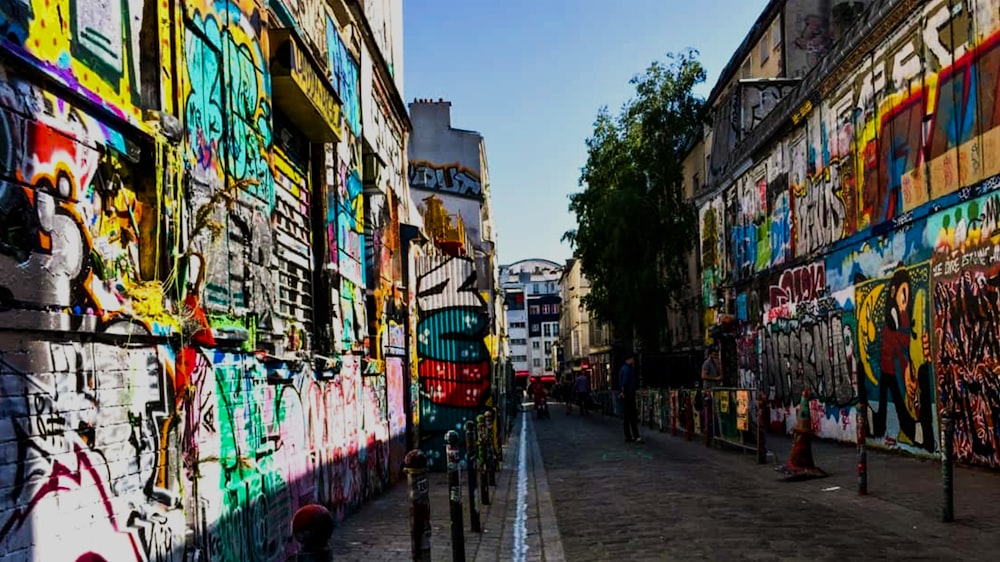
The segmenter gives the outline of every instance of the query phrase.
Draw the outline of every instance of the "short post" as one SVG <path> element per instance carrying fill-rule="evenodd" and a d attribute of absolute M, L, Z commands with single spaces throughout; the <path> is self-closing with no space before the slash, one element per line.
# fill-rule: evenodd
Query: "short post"
<path fill-rule="evenodd" d="M 704 443 L 706 447 L 711 447 L 714 435 L 714 430 L 713 415 L 714 417 L 713 402 L 714 397 L 711 390 L 703 390 L 703 401 L 702 414 L 704 430 Z"/>
<path fill-rule="evenodd" d="M 462 499 L 460 464 L 459 437 L 457 431 L 449 430 L 445 436 L 446 446 L 447 472 L 449 489 L 450 521 L 452 545 L 452 559 L 456 562 L 464 562 L 465 558 L 464 533 L 462 507 L 461 503 Z"/>
<path fill-rule="evenodd" d="M 404 471 L 407 475 L 408 487 L 408 497 L 410 505 L 410 528 L 412 561 L 417 562 L 431 562 L 431 527 L 427 459 L 422 451 L 414 449 L 408 452 L 404 459 Z"/>
<path fill-rule="evenodd" d="M 690 392 L 686 392 L 684 397 L 685 427 L 686 441 L 693 441 L 694 420 L 693 411 L 694 403 Z"/>
<path fill-rule="evenodd" d="M 476 419 L 478 428 L 479 446 L 478 454 L 479 468 L 480 502 L 484 505 L 491 505 L 491 499 L 489 485 L 489 459 L 488 455 L 489 447 L 486 438 L 485 415 L 478 415 Z"/>
<path fill-rule="evenodd" d="M 767 416 L 765 408 L 766 404 L 764 391 L 761 389 L 758 394 L 758 409 L 757 432 L 757 447 L 756 451 L 758 464 L 766 464 L 767 453 L 766 446 L 766 430 Z"/>
<path fill-rule="evenodd" d="M 670 391 L 671 395 L 670 404 L 670 413 L 669 411 L 670 419 L 671 433 L 674 437 L 678 435 L 678 421 L 680 406 L 679 391 L 674 391 Z M 674 393 L 676 392 L 677 398 L 674 398 Z"/>
<path fill-rule="evenodd" d="M 863 496 L 868 494 L 868 470 L 867 439 L 867 404 L 859 403 L 857 413 L 857 435 L 858 457 L 857 474 L 858 472 L 858 495 Z"/>
<path fill-rule="evenodd" d="M 476 426 L 473 421 L 469 420 L 465 422 L 466 457 L 469 499 L 470 523 L 470 527 L 472 531 L 477 533 L 482 532 L 480 516 L 476 498 L 477 492 L 477 443 Z"/>
<path fill-rule="evenodd" d="M 488 409 L 485 414 L 486 436 L 488 445 L 487 454 L 488 482 L 490 486 L 496 486 L 496 476 L 498 461 L 497 451 L 495 446 L 494 431 L 494 414 L 492 410 Z"/>
<path fill-rule="evenodd" d="M 942 452 L 943 456 L 942 463 L 943 493 L 942 519 L 945 523 L 954 521 L 954 461 L 953 456 L 954 450 L 953 440 L 955 428 L 950 412 L 945 411 L 942 417 L 941 423 L 942 429 Z"/>
<path fill-rule="evenodd" d="M 316 504 L 309 504 L 298 509 L 293 516 L 291 524 L 293 538 L 302 545 L 295 559 L 300 562 L 332 562 L 332 553 L 328 544 L 334 528 L 334 520 L 332 514 L 323 506 Z"/>
<path fill-rule="evenodd" d="M 492 446 L 494 462 L 493 463 L 493 471 L 496 475 L 501 471 L 502 467 L 503 451 L 503 435 L 501 432 L 500 424 L 496 414 L 495 408 L 490 407 L 486 414 L 492 440 Z M 496 485 L 495 479 L 491 481 L 491 485 Z"/>

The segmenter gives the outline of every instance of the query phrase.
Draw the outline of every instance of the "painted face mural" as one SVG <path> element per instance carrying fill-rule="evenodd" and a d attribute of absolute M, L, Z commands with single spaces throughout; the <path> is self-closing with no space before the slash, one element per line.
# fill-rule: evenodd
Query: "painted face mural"
<path fill-rule="evenodd" d="M 421 401 L 422 438 L 441 439 L 445 431 L 462 426 L 467 419 L 474 419 L 486 404 L 490 386 L 490 354 L 485 340 L 489 330 L 489 316 L 486 304 L 477 290 L 475 262 L 467 258 L 427 257 L 418 262 L 416 299 L 418 308 L 417 345 Z M 437 451 L 443 450 L 443 446 L 427 448 Z"/>

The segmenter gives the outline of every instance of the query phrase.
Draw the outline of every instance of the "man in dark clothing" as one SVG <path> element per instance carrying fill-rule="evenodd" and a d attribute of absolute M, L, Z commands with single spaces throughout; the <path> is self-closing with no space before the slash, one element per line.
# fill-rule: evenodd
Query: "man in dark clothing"
<path fill-rule="evenodd" d="M 638 417 L 636 395 L 638 384 L 637 376 L 634 370 L 635 353 L 629 353 L 626 357 L 625 362 L 619 373 L 620 396 L 623 401 L 623 418 L 625 437 L 626 442 L 643 443 L 638 431 Z"/>

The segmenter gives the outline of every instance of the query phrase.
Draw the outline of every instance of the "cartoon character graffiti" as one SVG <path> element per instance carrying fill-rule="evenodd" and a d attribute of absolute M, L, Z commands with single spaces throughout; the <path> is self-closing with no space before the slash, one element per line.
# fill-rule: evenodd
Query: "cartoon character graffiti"
<path fill-rule="evenodd" d="M 936 404 L 933 392 L 928 329 L 928 288 L 930 267 L 926 264 L 911 269 L 899 264 L 888 281 L 878 280 L 859 285 L 857 289 L 861 310 L 859 318 L 859 347 L 867 380 L 865 396 L 869 404 L 871 436 L 884 439 L 886 444 L 913 447 L 932 454 L 936 449 L 935 430 Z M 898 431 L 895 437 L 891 436 L 890 425 Z M 890 418 L 890 405 L 894 416 Z"/>

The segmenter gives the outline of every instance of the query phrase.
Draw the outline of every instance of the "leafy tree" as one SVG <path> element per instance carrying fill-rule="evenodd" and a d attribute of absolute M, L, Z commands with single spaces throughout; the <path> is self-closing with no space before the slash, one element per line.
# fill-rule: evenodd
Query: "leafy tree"
<path fill-rule="evenodd" d="M 606 105 L 599 110 L 591 137 L 587 139 L 588 157 L 578 184 L 583 190 L 570 196 L 569 209 L 577 216 L 577 228 L 564 233 L 563 240 L 569 241 L 590 283 L 590 294 L 583 300 L 593 318 L 611 325 L 620 336 L 635 335 L 645 347 L 658 347 L 667 328 L 665 315 L 669 307 L 677 305 L 687 283 L 687 258 L 695 237 L 697 225 L 695 210 L 683 194 L 683 158 L 691 140 L 701 133 L 705 120 L 705 103 L 692 92 L 694 87 L 705 80 L 705 72 L 693 49 L 681 54 L 667 54 L 667 63 L 653 62 L 644 73 L 630 79 L 636 94 L 624 104 L 619 115 L 612 116 Z"/>

